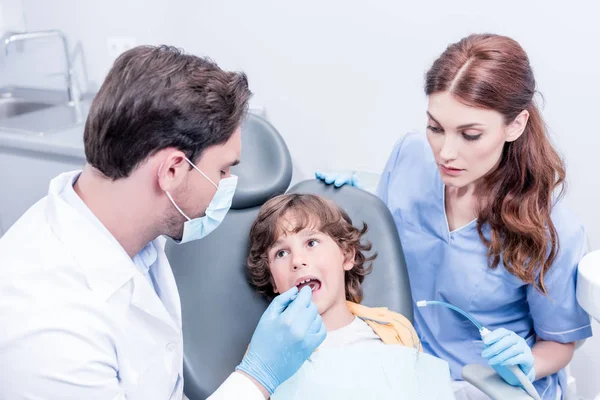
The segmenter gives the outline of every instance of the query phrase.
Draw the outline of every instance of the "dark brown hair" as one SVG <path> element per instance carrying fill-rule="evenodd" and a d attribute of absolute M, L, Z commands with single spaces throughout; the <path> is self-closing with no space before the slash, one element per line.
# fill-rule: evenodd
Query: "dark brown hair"
<path fill-rule="evenodd" d="M 251 228 L 250 235 L 250 251 L 248 259 L 248 266 L 249 280 L 257 291 L 269 297 L 274 297 L 273 284 L 269 266 L 268 253 L 276 240 L 283 234 L 288 233 L 281 222 L 286 218 L 293 216 L 295 225 L 292 233 L 297 233 L 306 228 L 315 229 L 331 237 L 345 254 L 354 250 L 354 267 L 345 273 L 346 299 L 358 303 L 362 301 L 363 294 L 361 285 L 365 276 L 371 272 L 372 266 L 365 264 L 375 259 L 376 253 L 368 258 L 362 253 L 371 250 L 371 243 L 361 243 L 361 239 L 367 231 L 367 225 L 363 224 L 362 230 L 354 227 L 348 214 L 334 203 L 319 196 L 306 194 L 287 194 L 273 197 L 262 206 L 258 215 Z"/>
<path fill-rule="evenodd" d="M 181 50 L 167 46 L 139 46 L 124 53 L 118 57 L 93 102 L 86 122 L 84 134 L 85 153 L 88 163 L 113 180 L 129 176 L 133 169 L 148 157 L 165 148 L 172 147 L 182 150 L 191 161 L 196 162 L 206 148 L 225 143 L 235 131 L 244 117 L 251 94 L 245 74 L 223 71 L 213 62 L 207 59 L 185 54 Z"/>
<path fill-rule="evenodd" d="M 498 168 L 485 176 L 483 184 L 484 201 L 478 213 L 478 231 L 481 239 L 489 249 L 490 268 L 496 268 L 501 261 L 509 272 L 543 293 L 547 293 L 544 283 L 544 277 L 557 256 L 559 245 L 558 235 L 551 218 L 551 213 L 554 191 L 559 188 L 559 198 L 564 190 L 565 168 L 559 155 L 550 142 L 544 122 L 533 99 L 536 89 L 535 79 L 526 53 L 517 42 L 507 37 L 488 34 L 477 34 L 468 37 L 452 45 L 436 60 L 426 76 L 425 93 L 429 95 L 439 92 L 449 91 L 460 101 L 468 105 L 497 111 L 503 115 L 506 124 L 512 123 L 523 110 L 529 111 L 529 119 L 522 135 L 516 141 L 505 143 Z M 491 237 L 486 239 L 483 229 L 486 224 L 491 228 Z"/>

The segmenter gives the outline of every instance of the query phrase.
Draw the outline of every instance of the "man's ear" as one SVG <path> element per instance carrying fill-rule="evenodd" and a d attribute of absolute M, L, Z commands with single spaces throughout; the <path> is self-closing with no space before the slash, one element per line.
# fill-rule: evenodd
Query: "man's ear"
<path fill-rule="evenodd" d="M 527 110 L 523 110 L 506 128 L 506 139 L 505 137 L 506 142 L 513 142 L 519 138 L 523 133 L 527 125 L 529 117 L 529 113 Z"/>
<path fill-rule="evenodd" d="M 343 252 L 344 254 L 344 260 L 343 269 L 346 271 L 350 271 L 355 265 L 355 261 L 356 251 L 354 247 L 351 247 Z"/>
<path fill-rule="evenodd" d="M 182 183 L 187 174 L 191 168 L 186 160 L 184 152 L 174 149 L 168 149 L 163 151 L 161 155 L 166 156 L 159 166 L 157 173 L 158 175 L 158 185 L 162 191 L 171 191 Z"/>

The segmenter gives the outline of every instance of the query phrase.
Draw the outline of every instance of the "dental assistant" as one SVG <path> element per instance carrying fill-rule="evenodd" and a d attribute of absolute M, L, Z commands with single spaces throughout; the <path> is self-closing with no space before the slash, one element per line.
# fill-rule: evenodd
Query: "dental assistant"
<path fill-rule="evenodd" d="M 461 380 L 461 369 L 465 364 L 479 363 L 518 365 L 532 382 L 543 399 L 558 399 L 566 389 L 565 367 L 572 358 L 576 342 L 592 335 L 589 317 L 578 305 L 575 294 L 577 266 L 585 251 L 585 233 L 582 224 L 559 200 L 565 176 L 564 165 L 550 141 L 541 115 L 534 102 L 535 80 L 527 55 L 518 43 L 509 38 L 495 35 L 472 35 L 452 45 L 436 60 L 426 76 L 425 89 L 428 99 L 427 134 L 408 133 L 396 143 L 382 175 L 376 194 L 387 204 L 395 220 L 404 251 L 413 300 L 442 300 L 464 309 L 492 331 L 483 341 L 473 325 L 459 315 L 442 308 L 415 308 L 415 325 L 425 351 L 449 362 L 458 400 L 480 398 L 483 394 Z M 317 174 L 317 178 L 338 186 L 357 183 L 355 178 L 347 174 Z"/>
<path fill-rule="evenodd" d="M 229 171 L 239 160 L 241 151 L 240 128 L 251 95 L 245 74 L 224 71 L 211 61 L 185 54 L 175 48 L 142 46 L 127 51 L 117 59 L 92 103 L 85 126 L 84 141 L 87 164 L 83 170 L 61 174 L 51 181 L 47 196 L 29 209 L 0 240 L 0 399 L 107 399 L 152 400 L 181 399 L 183 395 L 183 355 L 181 305 L 174 277 L 164 251 L 165 235 L 183 243 L 202 238 L 219 226 L 230 207 L 238 179 Z M 274 299 L 259 322 L 246 355 L 236 370 L 209 399 L 264 399 L 296 371 L 327 335 L 308 288 L 299 292 L 293 288 Z"/>

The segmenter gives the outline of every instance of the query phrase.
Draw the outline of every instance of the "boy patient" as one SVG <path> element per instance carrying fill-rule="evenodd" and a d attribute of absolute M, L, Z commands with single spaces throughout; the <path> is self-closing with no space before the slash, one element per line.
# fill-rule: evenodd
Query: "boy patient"
<path fill-rule="evenodd" d="M 364 296 L 361 286 L 365 276 L 371 271 L 370 263 L 376 256 L 367 257 L 364 253 L 371 249 L 371 244 L 361 241 L 368 228 L 365 224 L 360 230 L 353 226 L 350 217 L 335 204 L 319 196 L 303 194 L 285 194 L 272 199 L 263 205 L 250 231 L 251 246 L 248 261 L 249 280 L 256 290 L 270 298 L 295 286 L 300 289 L 308 285 L 312 290 L 312 300 L 316 305 L 328 332 L 327 337 L 317 351 L 321 349 L 346 346 L 366 342 L 385 344 L 398 344 L 420 349 L 418 337 L 411 323 L 404 316 L 383 308 L 370 308 L 359 304 Z"/>
<path fill-rule="evenodd" d="M 347 400 L 373 398 L 385 400 L 402 398 L 448 400 L 453 399 L 449 369 L 447 362 L 421 352 L 419 339 L 410 321 L 403 316 L 386 308 L 370 308 L 360 304 L 363 297 L 362 282 L 371 270 L 370 263 L 376 256 L 366 257 L 365 252 L 371 251 L 371 245 L 362 240 L 367 230 L 366 223 L 361 230 L 354 227 L 348 215 L 334 203 L 318 196 L 305 194 L 285 194 L 269 200 L 261 209 L 250 231 L 250 251 L 248 259 L 249 280 L 256 290 L 271 298 L 296 286 L 300 289 L 308 285 L 312 290 L 312 300 L 315 304 L 327 330 L 327 337 L 321 345 L 294 375 L 277 388 L 270 399 L 311 399 L 315 400 L 343 398 Z"/>

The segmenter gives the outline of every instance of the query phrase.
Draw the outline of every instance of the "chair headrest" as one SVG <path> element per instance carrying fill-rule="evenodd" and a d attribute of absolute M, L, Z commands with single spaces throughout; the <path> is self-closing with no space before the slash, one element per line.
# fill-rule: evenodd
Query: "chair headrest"
<path fill-rule="evenodd" d="M 238 176 L 238 185 L 233 200 L 231 209 L 243 209 L 262 205 L 265 201 L 274 196 L 285 192 L 289 185 L 292 177 L 292 160 L 288 149 L 283 139 L 275 128 L 263 118 L 253 114 L 248 114 L 248 118 L 242 126 L 242 151 L 240 164 L 232 168 L 232 173 Z"/>
<path fill-rule="evenodd" d="M 247 269 L 247 258 L 250 245 L 249 230 L 259 211 L 258 206 L 231 210 L 217 229 L 204 239 L 179 245 L 169 241 L 165 249 L 173 271 L 181 299 L 184 341 L 185 345 L 184 370 L 185 393 L 191 399 L 204 399 L 214 392 L 242 359 L 258 322 L 268 304 L 264 297 L 255 292 L 248 282 Z M 347 211 L 355 224 L 359 227 L 365 222 L 370 226 L 365 238 L 372 243 L 379 255 L 373 264 L 373 272 L 364 279 L 364 304 L 368 306 L 386 306 L 412 320 L 413 314 L 410 288 L 402 250 L 397 230 L 389 210 L 380 199 L 364 191 L 348 186 L 337 189 L 316 180 L 302 182 L 293 187 L 289 192 L 318 194 L 333 200 Z"/>

